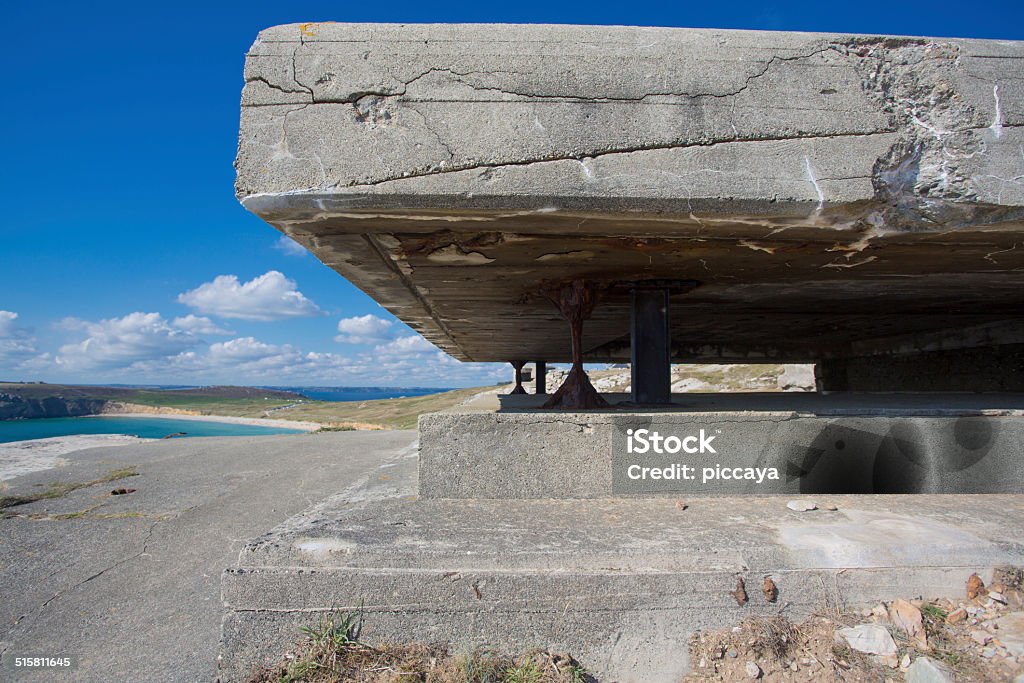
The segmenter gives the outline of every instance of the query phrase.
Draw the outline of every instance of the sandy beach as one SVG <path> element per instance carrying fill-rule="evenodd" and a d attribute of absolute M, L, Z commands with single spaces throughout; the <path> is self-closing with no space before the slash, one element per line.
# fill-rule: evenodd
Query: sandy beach
<path fill-rule="evenodd" d="M 207 415 L 195 415 L 178 412 L 165 412 L 156 411 L 144 413 L 122 412 L 85 416 L 86 417 L 97 417 L 154 418 L 165 417 L 170 419 L 227 423 L 302 430 L 313 432 L 320 429 L 323 425 L 313 422 L 284 420 L 278 419 Z"/>
<path fill-rule="evenodd" d="M 123 434 L 90 434 L 64 436 L 0 443 L 0 482 L 32 472 L 40 471 L 63 465 L 67 462 L 61 457 L 73 452 L 95 447 L 137 444 L 156 441 Z M 177 420 L 199 421 L 286 428 L 314 432 L 322 426 L 316 423 L 269 419 L 207 415 L 189 415 L 177 413 L 117 413 L 113 415 L 96 415 L 84 417 L 102 417 L 153 418 L 162 416 Z"/>

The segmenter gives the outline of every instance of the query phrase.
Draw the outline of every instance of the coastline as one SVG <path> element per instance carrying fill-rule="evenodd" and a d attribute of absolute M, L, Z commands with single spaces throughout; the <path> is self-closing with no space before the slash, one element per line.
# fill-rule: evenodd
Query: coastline
<path fill-rule="evenodd" d="M 30 473 L 58 467 L 66 463 L 62 456 L 90 448 L 139 444 L 159 441 L 159 439 L 141 438 L 125 434 L 80 434 L 0 443 L 0 482 Z M 184 414 L 180 412 L 152 412 L 138 413 L 119 412 L 80 416 L 84 418 L 158 418 L 162 416 L 168 419 L 213 422 L 283 428 L 314 432 L 323 426 L 317 423 L 270 419 L 224 416 Z"/>
<path fill-rule="evenodd" d="M 165 417 L 169 419 L 214 422 L 294 429 L 310 432 L 318 431 L 323 425 L 313 422 L 284 420 L 280 419 L 191 414 L 180 412 L 114 412 L 80 416 L 87 418 L 154 418 Z"/>
<path fill-rule="evenodd" d="M 49 469 L 63 465 L 66 461 L 61 457 L 74 452 L 91 448 L 140 444 L 156 440 L 120 434 L 94 434 L 90 435 L 73 435 L 0 443 L 0 482 L 30 473 Z"/>

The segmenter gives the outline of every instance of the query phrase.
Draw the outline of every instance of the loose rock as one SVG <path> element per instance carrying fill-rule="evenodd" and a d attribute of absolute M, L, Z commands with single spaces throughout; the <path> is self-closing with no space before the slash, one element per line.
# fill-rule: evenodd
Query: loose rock
<path fill-rule="evenodd" d="M 1024 657 L 1024 612 L 1012 612 L 999 618 L 994 624 L 998 627 L 999 635 L 999 640 L 1011 656 L 1016 657 Z"/>
<path fill-rule="evenodd" d="M 892 637 L 884 626 L 877 624 L 863 624 L 850 628 L 839 629 L 839 633 L 846 641 L 852 649 L 862 653 L 886 656 L 894 656 L 898 653 L 898 649 Z"/>
<path fill-rule="evenodd" d="M 947 624 L 953 625 L 964 622 L 967 617 L 967 611 L 962 607 L 960 607 L 948 614 L 945 620 Z"/>
<path fill-rule="evenodd" d="M 741 577 L 737 577 L 735 589 L 731 593 L 738 605 L 743 606 L 749 601 L 748 595 L 745 589 L 745 585 Z"/>
<path fill-rule="evenodd" d="M 906 672 L 905 679 L 906 683 L 952 683 L 953 679 L 949 671 L 944 667 L 927 657 L 918 657 L 911 665 Z"/>
<path fill-rule="evenodd" d="M 905 632 L 914 644 L 921 649 L 928 649 L 927 638 L 923 624 L 922 613 L 917 607 L 903 599 L 897 599 L 890 604 L 889 615 L 891 621 Z"/>
<path fill-rule="evenodd" d="M 975 573 L 968 578 L 966 589 L 967 598 L 974 599 L 978 597 L 984 589 L 985 585 L 981 578 Z"/>
<path fill-rule="evenodd" d="M 748 676 L 753 679 L 759 679 L 762 674 L 760 667 L 755 663 L 749 660 L 746 664 L 745 669 Z"/>
<path fill-rule="evenodd" d="M 813 501 L 807 500 L 792 500 L 787 503 L 787 508 L 791 510 L 800 512 L 817 510 L 817 506 Z"/>

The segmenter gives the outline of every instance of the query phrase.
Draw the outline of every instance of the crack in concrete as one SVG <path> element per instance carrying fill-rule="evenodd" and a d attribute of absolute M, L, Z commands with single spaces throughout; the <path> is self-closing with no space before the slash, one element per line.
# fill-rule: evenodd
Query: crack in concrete
<path fill-rule="evenodd" d="M 723 92 L 706 91 L 698 92 L 674 91 L 670 90 L 645 93 L 639 96 L 587 96 L 533 92 L 502 87 L 481 85 L 459 80 L 474 76 L 491 76 L 497 74 L 523 76 L 522 72 L 503 70 L 477 70 L 459 71 L 451 67 L 428 67 L 407 80 L 395 78 L 399 85 L 391 88 L 366 89 L 353 91 L 339 97 L 318 97 L 313 89 L 301 82 L 298 77 L 297 54 L 306 42 L 301 38 L 292 54 L 292 80 L 303 90 L 290 90 L 273 84 L 263 77 L 250 77 L 246 82 L 261 81 L 273 89 L 290 94 L 309 93 L 312 104 L 350 104 L 368 96 L 387 98 L 406 96 L 410 86 L 432 74 L 445 73 L 455 77 L 458 83 L 477 91 L 497 93 L 534 100 L 550 100 L 587 103 L 622 102 L 638 103 L 654 97 L 670 97 L 691 99 L 706 98 L 728 98 L 737 96 L 749 88 L 752 82 L 765 76 L 776 63 L 810 59 L 831 50 L 837 51 L 838 46 L 832 43 L 820 44 L 811 51 L 789 56 L 772 55 L 758 72 L 747 75 L 739 88 Z"/>
<path fill-rule="evenodd" d="M 7 637 L 12 637 L 23 622 L 34 617 L 50 604 L 63 596 L 73 592 L 82 586 L 107 573 L 135 559 L 147 554 L 149 542 L 155 530 L 156 525 L 164 519 L 156 519 L 151 523 L 143 540 L 142 549 L 137 553 L 121 559 L 67 588 L 59 591 L 53 595 L 27 614 L 20 615 L 15 621 Z M 0 657 L 9 650 L 13 643 L 8 641 L 5 648 L 0 651 Z"/>
<path fill-rule="evenodd" d="M 457 172 L 520 166 L 527 166 L 535 164 L 568 161 L 579 162 L 609 156 L 651 151 L 708 147 L 727 144 L 829 139 L 848 137 L 867 137 L 892 133 L 892 130 L 878 130 L 870 132 L 816 134 L 754 137 L 733 139 L 676 140 L 645 145 L 638 145 L 565 155 L 556 154 L 516 160 L 488 162 L 477 162 L 460 165 L 456 164 L 442 169 L 437 168 L 413 171 L 364 182 L 353 181 L 345 184 L 340 182 L 330 185 L 328 189 L 343 187 L 369 187 L 402 180 Z"/>

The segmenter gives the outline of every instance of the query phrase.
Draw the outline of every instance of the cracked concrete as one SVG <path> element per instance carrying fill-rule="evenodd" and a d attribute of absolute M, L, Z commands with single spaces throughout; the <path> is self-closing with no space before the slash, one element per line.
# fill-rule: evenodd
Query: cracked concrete
<path fill-rule="evenodd" d="M 1024 241 L 1024 86 L 1019 74 L 1024 44 L 1001 41 L 623 27 L 335 24 L 302 24 L 263 30 L 246 59 L 235 189 L 244 206 L 296 240 L 438 346 L 462 361 L 568 360 L 569 336 L 557 314 L 537 293 L 537 283 L 583 278 L 604 284 L 651 279 L 699 279 L 701 286 L 673 303 L 673 356 L 678 360 L 809 362 L 849 354 L 854 343 L 915 334 L 923 346 L 960 328 L 1024 320 L 1024 253 L 1012 247 Z M 583 330 L 587 360 L 628 360 L 628 304 L 609 296 Z"/>
<path fill-rule="evenodd" d="M 124 481 L 135 493 L 110 497 L 111 484 L 82 488 L 62 497 L 6 509 L 15 516 L 0 521 L 0 659 L 25 654 L 71 655 L 78 659 L 80 668 L 65 679 L 79 681 L 210 681 L 216 677 L 217 646 L 221 630 L 220 577 L 247 541 L 321 500 L 347 488 L 346 495 L 357 499 L 365 489 L 380 485 L 372 475 L 416 441 L 414 432 L 354 432 L 334 434 L 243 438 L 194 438 L 80 451 L 65 456 L 68 465 L 10 480 L 10 494 L 28 491 L 52 481 L 86 481 L 124 465 L 134 465 L 140 474 Z M 64 680 L 49 672 L 23 680 Z M 59 519 L 59 513 L 86 511 L 72 519 Z"/>

